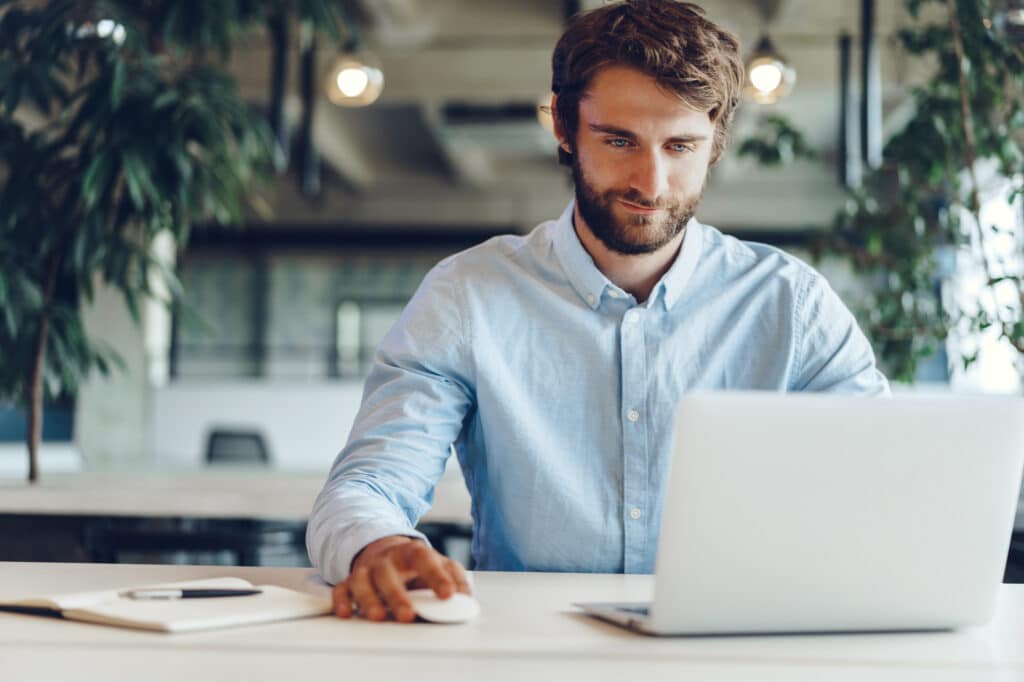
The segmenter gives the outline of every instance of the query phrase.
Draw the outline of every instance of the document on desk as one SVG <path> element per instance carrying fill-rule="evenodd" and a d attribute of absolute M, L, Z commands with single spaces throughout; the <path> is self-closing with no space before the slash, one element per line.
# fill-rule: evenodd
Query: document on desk
<path fill-rule="evenodd" d="M 0 601 L 0 611 L 59 617 L 70 620 L 169 633 L 189 632 L 319 616 L 332 612 L 330 597 L 314 595 L 273 585 L 254 586 L 244 579 L 228 577 L 155 585 L 138 585 L 112 590 L 73 593 Z M 255 588 L 259 594 L 208 598 L 150 599 L 131 598 L 123 595 L 134 590 L 171 589 L 200 590 L 245 590 Z"/>

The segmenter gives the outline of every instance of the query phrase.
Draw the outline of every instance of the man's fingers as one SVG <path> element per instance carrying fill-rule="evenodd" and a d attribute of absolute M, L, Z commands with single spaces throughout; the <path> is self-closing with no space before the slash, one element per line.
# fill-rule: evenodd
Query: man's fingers
<path fill-rule="evenodd" d="M 403 555 L 404 567 L 410 573 L 418 577 L 441 598 L 448 598 L 456 590 L 455 582 L 446 569 L 445 563 L 447 559 L 431 548 L 425 545 L 417 543 L 404 549 Z"/>
<path fill-rule="evenodd" d="M 381 595 L 397 621 L 404 622 L 412 622 L 416 617 L 408 597 L 403 578 L 392 562 L 385 560 L 375 564 L 371 571 L 371 577 L 377 593 Z"/>
<path fill-rule="evenodd" d="M 353 615 L 352 598 L 348 587 L 347 580 L 335 585 L 332 591 L 332 597 L 334 613 L 339 617 L 344 618 L 348 618 Z"/>
<path fill-rule="evenodd" d="M 439 598 L 446 599 L 457 591 L 471 595 L 472 589 L 466 571 L 459 563 L 442 555 L 427 545 L 419 542 L 410 542 L 390 547 L 376 556 L 368 556 L 362 564 L 356 566 L 346 581 L 338 584 L 332 592 L 334 611 L 339 617 L 349 618 L 357 608 L 366 618 L 375 621 L 386 620 L 389 608 L 396 621 L 411 622 L 416 618 L 406 585 L 424 586 L 432 590 Z"/>
<path fill-rule="evenodd" d="M 454 580 L 456 591 L 471 595 L 472 590 L 467 573 L 461 564 L 457 561 L 450 559 L 446 559 L 448 571 Z"/>
<path fill-rule="evenodd" d="M 385 608 L 372 584 L 369 570 L 365 567 L 358 567 L 353 572 L 347 582 L 351 593 L 362 614 L 369 619 L 375 621 L 381 621 L 386 619 L 387 615 Z"/>

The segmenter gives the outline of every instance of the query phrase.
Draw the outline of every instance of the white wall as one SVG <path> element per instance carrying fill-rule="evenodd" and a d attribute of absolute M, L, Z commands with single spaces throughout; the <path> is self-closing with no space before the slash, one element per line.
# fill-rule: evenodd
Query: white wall
<path fill-rule="evenodd" d="M 83 308 L 82 313 L 87 334 L 92 341 L 105 344 L 116 351 L 124 363 L 123 368 L 112 365 L 109 377 L 102 377 L 96 371 L 80 386 L 76 397 L 74 423 L 74 441 L 81 452 L 86 468 L 105 468 L 142 459 L 145 454 L 146 425 L 149 414 L 146 345 L 142 329 L 133 321 L 121 293 L 97 282 L 93 302 Z"/>
<path fill-rule="evenodd" d="M 218 381 L 178 381 L 151 391 L 152 416 L 148 449 L 153 460 L 159 465 L 182 466 L 202 466 L 208 433 L 213 428 L 230 428 L 260 431 L 263 435 L 275 468 L 285 470 L 313 470 L 326 472 L 345 442 L 361 400 L 363 382 L 290 382 L 259 380 L 222 380 Z"/>

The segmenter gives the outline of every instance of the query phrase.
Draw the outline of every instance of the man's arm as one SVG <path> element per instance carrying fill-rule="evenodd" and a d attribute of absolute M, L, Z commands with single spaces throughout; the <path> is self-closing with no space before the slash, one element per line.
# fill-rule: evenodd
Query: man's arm
<path fill-rule="evenodd" d="M 808 268 L 796 309 L 796 328 L 800 330 L 796 348 L 795 369 L 789 390 L 859 393 L 877 396 L 888 395 L 890 391 L 887 379 L 877 368 L 874 354 L 870 344 L 851 313 L 822 275 Z"/>
<path fill-rule="evenodd" d="M 428 547 L 425 537 L 413 528 L 432 503 L 433 487 L 442 476 L 452 441 L 456 441 L 474 397 L 467 332 L 463 324 L 463 305 L 449 259 L 431 271 L 379 348 L 365 385 L 362 403 L 347 443 L 333 465 L 328 481 L 314 504 L 307 531 L 307 545 L 312 562 L 329 583 L 343 583 L 355 577 L 355 570 L 383 556 L 401 576 L 411 571 L 425 571 L 445 559 Z M 458 588 L 456 569 L 446 565 L 449 580 Z M 401 551 L 378 551 L 402 544 L 417 547 Z M 431 562 L 423 563 L 424 550 L 430 554 Z M 434 581 L 435 590 L 447 583 Z"/>

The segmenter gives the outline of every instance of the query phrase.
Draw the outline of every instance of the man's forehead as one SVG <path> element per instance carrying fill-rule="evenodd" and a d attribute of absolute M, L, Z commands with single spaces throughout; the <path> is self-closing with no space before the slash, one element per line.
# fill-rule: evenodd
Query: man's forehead
<path fill-rule="evenodd" d="M 628 66 L 613 65 L 603 68 L 594 76 L 580 101 L 581 122 L 628 129 L 639 124 L 665 124 L 672 123 L 684 127 L 690 132 L 712 128 L 708 113 L 694 109 L 685 102 L 678 94 L 663 87 L 652 77 Z"/>

